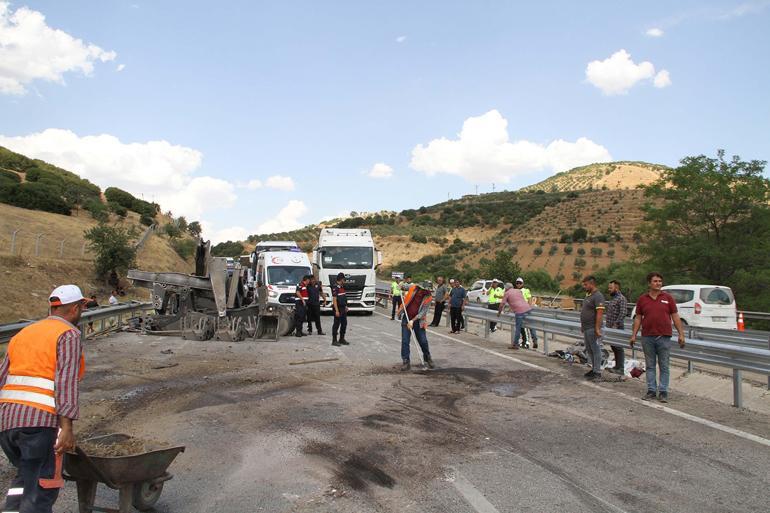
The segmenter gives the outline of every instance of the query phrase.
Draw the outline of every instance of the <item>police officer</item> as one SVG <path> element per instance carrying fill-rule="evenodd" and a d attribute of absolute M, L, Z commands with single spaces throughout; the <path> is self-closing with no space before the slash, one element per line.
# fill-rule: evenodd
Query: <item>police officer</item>
<path fill-rule="evenodd" d="M 332 331 L 332 346 L 349 345 L 345 338 L 347 323 L 347 313 L 348 311 L 346 293 L 344 286 L 345 274 L 341 272 L 337 275 L 336 284 L 332 288 L 332 302 L 334 315 L 334 319 Z M 338 331 L 339 333 L 339 341 L 338 338 Z"/>
<path fill-rule="evenodd" d="M 305 322 L 307 314 L 307 303 L 309 299 L 309 293 L 308 288 L 310 277 L 311 276 L 305 275 L 302 280 L 297 286 L 295 304 L 294 316 L 295 336 L 300 337 L 304 336 L 303 329 L 303 323 Z"/>
<path fill-rule="evenodd" d="M 501 301 L 504 294 L 504 289 L 500 286 L 500 282 L 497 279 L 493 280 L 489 290 L 487 294 L 488 296 L 488 309 L 497 311 L 499 307 Z M 497 329 L 496 324 L 498 323 L 490 321 L 490 331 L 494 333 Z"/>
<path fill-rule="evenodd" d="M 400 277 L 394 277 L 391 283 L 392 304 L 392 309 L 391 320 L 395 320 L 395 315 L 398 308 L 400 307 L 402 298 L 402 294 L 400 281 Z"/>
<path fill-rule="evenodd" d="M 326 306 L 326 296 L 321 285 L 315 276 L 311 276 L 308 288 L 307 318 L 308 334 L 312 334 L 312 324 L 315 323 L 318 335 L 324 335 L 321 324 L 321 301 L 323 301 L 323 305 Z"/>

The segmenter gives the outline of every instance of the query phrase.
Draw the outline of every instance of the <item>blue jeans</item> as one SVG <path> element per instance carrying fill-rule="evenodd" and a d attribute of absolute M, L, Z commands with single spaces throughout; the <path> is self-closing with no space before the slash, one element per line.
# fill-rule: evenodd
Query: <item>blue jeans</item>
<path fill-rule="evenodd" d="M 425 329 L 421 325 L 421 320 L 417 319 L 413 325 L 413 329 L 417 341 L 423 353 L 424 358 L 427 362 L 431 358 Z M 402 334 L 401 356 L 403 361 L 406 362 L 410 361 L 410 348 L 411 332 L 407 325 L 406 316 L 404 315 L 401 320 Z"/>
<path fill-rule="evenodd" d="M 531 312 L 530 310 L 529 312 L 518 314 L 520 313 L 515 314 L 515 329 L 513 345 L 515 347 L 519 347 L 519 341 L 523 327 L 524 322 Z M 534 330 L 530 330 L 531 335 L 533 344 L 537 343 L 537 338 L 536 334 Z"/>
<path fill-rule="evenodd" d="M 670 374 L 669 369 L 671 342 L 671 336 L 643 336 L 642 341 L 645 358 L 646 368 L 647 390 L 653 392 L 668 392 L 668 387 Z M 660 373 L 659 386 L 656 382 L 656 362 L 660 369 Z"/>

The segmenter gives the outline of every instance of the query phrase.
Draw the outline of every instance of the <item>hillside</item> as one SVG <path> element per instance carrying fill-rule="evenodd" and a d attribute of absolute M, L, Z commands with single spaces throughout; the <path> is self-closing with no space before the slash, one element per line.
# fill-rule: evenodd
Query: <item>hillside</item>
<path fill-rule="evenodd" d="M 126 229 L 135 243 L 151 224 L 162 228 L 151 233 L 137 253 L 137 267 L 154 270 L 190 272 L 193 266 L 189 260 L 182 257 L 174 248 L 185 249 L 178 241 L 190 241 L 185 245 L 189 251 L 191 236 L 183 231 L 173 242 L 164 229 L 169 225 L 176 225 L 182 219 L 173 219 L 159 213 L 157 205 L 142 201 L 119 189 L 109 188 L 103 193 L 98 187 L 70 172 L 38 160 L 34 160 L 0 147 L 0 263 L 1 267 L 0 292 L 6 300 L 0 307 L 0 323 L 45 315 L 47 294 L 57 285 L 68 282 L 79 284 L 85 294 L 95 293 L 101 302 L 105 302 L 109 293 L 108 286 L 95 280 L 93 258 L 83 234 L 101 222 Z M 146 300 L 146 291 L 129 291 L 129 299 L 133 293 Z"/>
<path fill-rule="evenodd" d="M 620 162 L 601 163 L 588 165 L 559 173 L 538 183 L 522 188 L 521 191 L 535 191 L 540 190 L 550 192 L 558 192 L 586 190 L 590 188 L 597 189 L 633 189 L 643 185 L 647 185 L 659 179 L 661 173 L 667 166 L 638 162 L 618 161 Z"/>
<path fill-rule="evenodd" d="M 581 167 L 554 176 L 537 184 L 518 190 L 466 196 L 459 199 L 395 213 L 384 212 L 372 215 L 359 215 L 305 227 L 296 231 L 249 237 L 250 246 L 259 240 L 280 239 L 295 240 L 308 252 L 317 240 L 320 229 L 327 226 L 370 228 L 384 257 L 383 276 L 393 270 L 407 270 L 428 277 L 434 273 L 449 274 L 468 280 L 478 279 L 482 258 L 492 258 L 497 251 L 504 249 L 514 254 L 524 273 L 542 269 L 561 283 L 562 288 L 572 287 L 585 274 L 631 257 L 641 239 L 638 229 L 643 219 L 644 192 L 640 187 L 658 179 L 664 166 L 633 162 L 616 162 Z"/>

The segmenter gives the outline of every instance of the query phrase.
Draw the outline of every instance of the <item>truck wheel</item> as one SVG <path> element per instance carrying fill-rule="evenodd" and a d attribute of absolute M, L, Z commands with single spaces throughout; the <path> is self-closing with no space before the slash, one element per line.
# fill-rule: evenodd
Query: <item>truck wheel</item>
<path fill-rule="evenodd" d="M 132 505 L 137 509 L 141 511 L 146 511 L 150 510 L 160 497 L 163 487 L 163 482 L 155 484 L 148 482 L 143 482 L 138 484 L 134 485 L 132 496 Z"/>

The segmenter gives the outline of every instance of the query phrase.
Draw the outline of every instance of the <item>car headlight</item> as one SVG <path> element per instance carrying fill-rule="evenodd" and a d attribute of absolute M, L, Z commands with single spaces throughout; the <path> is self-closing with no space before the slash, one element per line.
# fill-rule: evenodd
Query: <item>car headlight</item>
<path fill-rule="evenodd" d="M 269 291 L 268 294 L 269 297 L 274 298 L 278 296 L 278 293 L 275 291 Z"/>
<path fill-rule="evenodd" d="M 367 293 L 366 296 L 367 298 L 371 297 L 375 297 L 375 293 L 373 292 L 369 293 Z"/>

